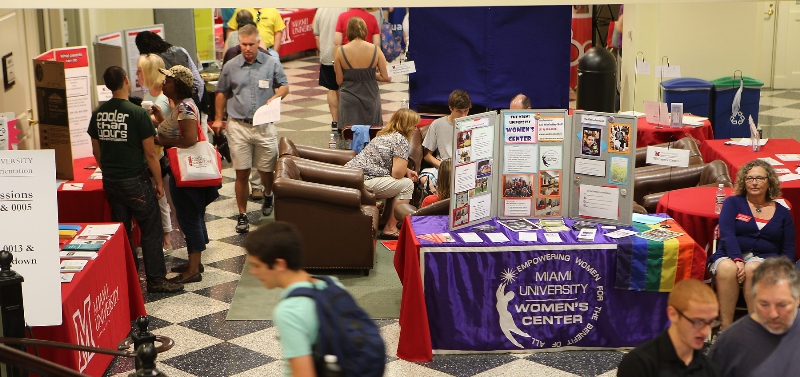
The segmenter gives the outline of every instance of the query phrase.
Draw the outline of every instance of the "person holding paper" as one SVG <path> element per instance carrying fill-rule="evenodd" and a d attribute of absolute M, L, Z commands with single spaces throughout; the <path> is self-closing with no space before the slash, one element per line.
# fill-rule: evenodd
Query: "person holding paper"
<path fill-rule="evenodd" d="M 169 281 L 181 284 L 197 282 L 202 280 L 200 267 L 201 254 L 209 240 L 205 222 L 205 207 L 219 197 L 218 188 L 214 186 L 202 187 L 177 187 L 174 177 L 169 182 L 170 191 L 176 211 L 176 216 L 181 229 L 185 237 L 189 261 L 186 265 L 172 267 L 172 271 L 182 273 Z M 194 146 L 199 140 L 198 134 L 201 130 L 200 124 L 200 113 L 191 97 L 192 91 L 192 72 L 184 66 L 176 65 L 168 70 L 161 68 L 160 72 L 165 75 L 164 86 L 164 93 L 176 105 L 174 110 L 168 118 L 161 118 L 156 139 L 157 143 L 166 147 L 187 148 Z"/>
<path fill-rule="evenodd" d="M 380 130 L 375 138 L 368 143 L 363 150 L 345 165 L 350 167 L 363 169 L 365 180 L 365 186 L 373 191 L 376 198 L 383 199 L 393 198 L 390 210 L 389 218 L 381 234 L 382 239 L 398 239 L 397 221 L 394 216 L 394 211 L 397 205 L 403 203 L 408 203 L 412 197 L 414 184 L 417 180 L 417 172 L 408 168 L 408 157 L 410 150 L 409 141 L 421 117 L 413 110 L 402 108 L 394 113 L 389 123 Z"/>
<path fill-rule="evenodd" d="M 361 17 L 351 17 L 347 25 L 347 35 L 350 42 L 334 51 L 334 68 L 336 75 L 336 81 L 340 88 L 340 98 L 338 112 L 338 127 L 358 125 L 378 126 L 383 125 L 383 119 L 380 96 L 377 81 L 386 82 L 391 82 L 387 69 L 387 63 L 383 53 L 378 46 L 365 40 L 367 36 L 367 25 Z"/>
<path fill-rule="evenodd" d="M 123 223 L 134 254 L 134 261 L 138 261 L 132 242 L 132 223 L 131 218 L 135 218 L 141 230 L 141 245 L 147 283 L 148 293 L 175 293 L 183 290 L 183 285 L 166 281 L 166 268 L 162 246 L 163 233 L 157 200 L 164 195 L 161 171 L 154 144 L 156 130 L 147 111 L 127 100 L 131 84 L 124 69 L 114 65 L 106 69 L 103 75 L 105 86 L 114 93 L 112 98 L 93 112 L 87 132 L 91 138 L 93 152 L 98 166 L 103 170 L 103 187 L 111 208 L 112 220 Z M 156 185 L 151 182 L 147 172 L 148 168 Z"/>
<path fill-rule="evenodd" d="M 420 183 L 426 191 L 435 194 L 436 190 L 438 170 L 442 161 L 453 157 L 453 135 L 455 127 L 455 119 L 468 115 L 469 110 L 472 106 L 471 99 L 468 93 L 463 90 L 458 89 L 451 92 L 448 99 L 448 106 L 451 112 L 449 115 L 437 119 L 432 122 L 422 144 L 424 148 L 424 161 L 431 166 L 423 169 L 420 173 Z"/>
<path fill-rule="evenodd" d="M 250 24 L 239 29 L 239 37 L 242 53 L 227 63 L 222 69 L 216 90 L 215 101 L 215 119 L 211 127 L 218 134 L 223 124 L 223 113 L 227 106 L 228 121 L 227 125 L 228 139 L 233 166 L 236 171 L 235 191 L 239 215 L 235 230 L 239 233 L 249 232 L 249 221 L 246 215 L 249 185 L 248 180 L 253 165 L 259 171 L 264 188 L 264 198 L 262 204 L 262 216 L 269 216 L 273 210 L 272 182 L 275 165 L 277 161 L 277 134 L 273 123 L 253 124 L 253 117 L 259 108 L 277 98 L 284 98 L 289 92 L 288 79 L 279 61 L 257 50 L 259 38 L 257 29 Z"/>
<path fill-rule="evenodd" d="M 709 258 L 709 270 L 715 278 L 715 283 L 720 302 L 720 310 L 722 321 L 721 330 L 727 328 L 733 321 L 736 303 L 740 292 L 740 285 L 744 285 L 744 291 L 748 312 L 752 313 L 755 305 L 752 292 L 752 283 L 753 271 L 768 257 L 785 256 L 794 261 L 795 251 L 795 232 L 792 218 L 788 209 L 776 203 L 775 199 L 781 195 L 780 183 L 772 166 L 764 161 L 757 159 L 744 164 L 738 171 L 735 187 L 736 195 L 729 197 L 724 201 L 719 220 L 720 238 L 716 252 Z"/>

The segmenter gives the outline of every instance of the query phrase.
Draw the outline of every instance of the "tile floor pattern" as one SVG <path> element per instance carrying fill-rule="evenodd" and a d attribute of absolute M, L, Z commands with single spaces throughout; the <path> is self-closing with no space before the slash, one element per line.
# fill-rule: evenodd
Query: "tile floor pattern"
<path fill-rule="evenodd" d="M 282 372 L 281 352 L 276 330 L 271 321 L 225 321 L 226 315 L 246 259 L 241 245 L 245 236 L 234 233 L 237 214 L 233 189 L 233 170 L 228 167 L 224 172 L 225 178 L 220 198 L 208 207 L 206 221 L 211 241 L 203 255 L 205 270 L 202 282 L 187 284 L 185 293 L 174 295 L 145 293 L 146 307 L 151 319 L 150 330 L 157 334 L 168 336 L 175 340 L 176 347 L 158 356 L 158 367 L 171 377 L 192 376 L 280 376 Z M 571 351 L 550 353 L 516 354 L 437 355 L 429 363 L 416 363 L 400 360 L 395 356 L 399 334 L 398 320 L 378 320 L 387 347 L 386 376 L 614 376 L 623 353 L 614 351 Z M 326 100 L 326 90 L 318 86 L 318 60 L 314 57 L 284 63 L 292 91 L 282 105 L 282 120 L 277 126 L 278 133 L 302 144 L 325 146 L 330 136 L 329 126 L 331 121 Z M 775 133 L 780 129 L 793 130 L 800 126 L 800 92 L 764 90 L 762 94 L 761 109 L 761 122 Z M 408 94 L 407 79 L 402 78 L 391 83 L 380 83 L 385 121 Z M 133 369 L 132 359 L 116 359 L 104 376 L 127 376 Z M 182 262 L 186 257 L 185 245 L 176 230 L 173 235 L 173 261 Z M 260 203 L 249 201 L 248 216 L 254 227 L 260 220 Z"/>

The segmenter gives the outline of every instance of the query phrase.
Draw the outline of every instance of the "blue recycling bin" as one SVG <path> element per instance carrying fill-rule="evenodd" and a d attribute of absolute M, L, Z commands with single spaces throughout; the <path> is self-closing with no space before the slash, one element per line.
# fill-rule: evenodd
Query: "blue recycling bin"
<path fill-rule="evenodd" d="M 661 83 L 664 101 L 671 110 L 671 103 L 683 103 L 684 113 L 705 117 L 709 117 L 711 113 L 711 106 L 712 102 L 711 98 L 713 86 L 711 82 L 705 80 L 693 78 L 677 78 Z"/>
<path fill-rule="evenodd" d="M 760 101 L 760 92 L 763 82 L 749 77 L 724 77 L 712 81 L 715 96 L 712 123 L 715 139 L 720 139 L 750 137 L 750 128 L 748 117 L 751 116 L 757 125 Z M 742 83 L 743 86 L 739 110 L 736 114 L 732 114 L 732 105 L 736 94 Z"/>

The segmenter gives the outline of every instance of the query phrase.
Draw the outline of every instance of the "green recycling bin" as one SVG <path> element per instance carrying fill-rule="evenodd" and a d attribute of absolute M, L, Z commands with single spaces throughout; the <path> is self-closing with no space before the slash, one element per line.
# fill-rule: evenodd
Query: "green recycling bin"
<path fill-rule="evenodd" d="M 715 139 L 750 137 L 750 128 L 748 117 L 752 116 L 754 122 L 758 125 L 758 118 L 760 99 L 760 91 L 764 83 L 758 80 L 748 77 L 740 77 L 724 77 L 712 81 L 715 97 L 713 115 L 711 119 Z M 734 103 L 741 87 L 741 95 L 738 100 L 738 105 Z"/>

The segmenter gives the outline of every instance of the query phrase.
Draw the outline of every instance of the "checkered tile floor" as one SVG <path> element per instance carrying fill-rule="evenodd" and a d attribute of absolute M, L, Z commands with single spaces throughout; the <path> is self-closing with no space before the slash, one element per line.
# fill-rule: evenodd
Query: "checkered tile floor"
<path fill-rule="evenodd" d="M 281 352 L 276 330 L 271 321 L 224 321 L 246 259 L 241 244 L 245 236 L 234 233 L 237 214 L 233 184 L 234 171 L 227 167 L 220 198 L 208 207 L 206 220 L 211 242 L 203 256 L 205 271 L 202 282 L 186 285 L 186 292 L 177 295 L 145 294 L 146 307 L 151 319 L 151 331 L 175 339 L 176 347 L 158 356 L 158 367 L 170 376 L 278 376 L 282 374 Z M 576 351 L 530 354 L 438 355 L 429 363 L 411 363 L 395 357 L 400 326 L 394 319 L 378 321 L 387 346 L 386 376 L 613 376 L 623 353 L 611 351 Z M 326 100 L 326 91 L 318 86 L 318 62 L 314 56 L 284 63 L 292 91 L 283 104 L 282 121 L 277 125 L 279 134 L 302 144 L 325 146 L 330 136 L 330 117 Z M 763 91 L 761 106 L 761 123 L 773 131 L 800 126 L 800 92 L 784 91 Z M 385 121 L 408 95 L 408 85 L 405 77 L 390 83 L 380 83 Z M 126 376 L 134 368 L 132 359 L 116 359 L 108 369 L 105 376 Z M 187 258 L 185 246 L 177 230 L 173 234 L 173 259 L 178 263 Z M 248 203 L 248 215 L 253 226 L 260 222 L 260 204 L 252 201 Z"/>

